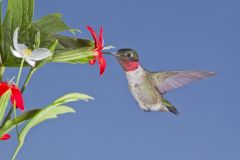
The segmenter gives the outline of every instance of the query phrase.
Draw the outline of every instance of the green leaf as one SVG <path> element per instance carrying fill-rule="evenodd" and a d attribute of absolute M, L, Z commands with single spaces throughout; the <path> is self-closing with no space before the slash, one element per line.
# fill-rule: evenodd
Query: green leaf
<path fill-rule="evenodd" d="M 55 54 L 51 60 L 49 61 L 51 62 L 66 63 L 70 63 L 74 64 L 79 63 L 85 63 L 89 62 L 89 60 L 93 59 L 95 54 L 97 54 L 90 48 L 83 48 L 81 49 L 76 49 Z"/>
<path fill-rule="evenodd" d="M 24 122 L 33 118 L 34 117 L 44 109 L 35 109 L 33 110 L 32 110 L 25 112 L 19 116 L 13 119 L 7 120 L 5 124 L 0 129 L 0 137 L 4 134 L 10 132 L 16 125 L 17 124 L 19 125 Z M 85 94 L 77 93 L 69 93 L 71 94 L 67 94 L 57 99 L 50 105 L 47 107 L 54 107 L 65 104 L 66 103 L 72 102 L 80 100 L 84 100 L 86 101 L 94 99 L 92 97 Z M 57 108 L 56 110 L 58 110 Z M 59 111 L 58 113 L 60 113 Z M 54 115 L 53 117 L 55 117 Z"/>
<path fill-rule="evenodd" d="M 4 42 L 2 42 L 2 52 L 1 54 L 2 60 L 4 64 L 13 63 L 17 61 L 17 59 L 11 54 L 10 47 L 12 44 L 12 38 L 14 30 L 18 27 L 20 27 L 20 36 L 25 37 L 26 37 L 27 32 L 26 31 L 31 27 L 31 23 L 33 14 L 34 6 L 34 0 L 8 0 L 8 4 L 7 11 L 2 27 L 2 31 Z M 20 61 L 19 59 L 18 62 Z"/>
<path fill-rule="evenodd" d="M 37 114 L 25 125 L 20 133 L 19 138 L 19 143 L 17 148 L 12 159 L 16 159 L 14 158 L 16 157 L 18 152 L 23 145 L 25 138 L 30 129 L 37 125 L 38 124 L 46 120 L 50 119 L 57 118 L 58 115 L 66 113 L 74 113 L 75 111 L 71 108 L 67 106 L 61 106 L 51 105 L 43 109 Z"/>
<path fill-rule="evenodd" d="M 38 21 L 33 22 L 32 27 L 33 32 L 39 30 L 41 35 L 41 47 L 45 47 L 46 48 L 54 39 L 53 35 L 57 34 L 56 33 L 68 30 L 70 30 L 70 29 L 62 20 L 62 15 L 57 13 L 53 14 L 51 14 L 41 18 L 42 19 L 36 20 Z"/>
<path fill-rule="evenodd" d="M 35 35 L 34 43 L 34 47 L 32 48 L 36 49 L 40 48 L 41 41 L 40 36 L 41 38 L 40 31 L 38 31 Z"/>
<path fill-rule="evenodd" d="M 11 93 L 10 89 L 2 95 L 0 101 L 0 122 L 1 122 L 5 114 L 6 108 L 7 108 Z"/>
<path fill-rule="evenodd" d="M 30 118 L 32 119 L 25 125 L 20 133 L 19 138 L 19 143 L 17 148 L 12 159 L 14 160 L 17 155 L 18 152 L 23 145 L 25 138 L 30 129 L 42 122 L 49 119 L 57 118 L 59 116 L 57 115 L 68 113 L 74 113 L 75 111 L 71 107 L 63 105 L 63 104 L 80 100 L 84 100 L 86 101 L 92 99 L 94 99 L 93 98 L 85 94 L 77 93 L 69 93 L 71 94 L 67 94 L 57 99 L 51 104 L 48 106 L 40 110 L 37 110 L 27 115 L 20 117 L 19 116 L 17 120 L 11 120 L 7 122 L 6 123 L 0 131 L 0 135 L 6 133 L 6 131 L 9 131 L 17 122 L 17 124 L 21 123 L 26 120 Z"/>
<path fill-rule="evenodd" d="M 4 134 L 9 132 L 16 127 L 16 124 L 20 125 L 22 123 L 25 121 L 26 121 L 32 118 L 38 113 L 42 110 L 40 109 L 33 109 L 35 110 L 25 111 L 24 113 L 17 117 L 16 118 L 7 120 L 0 129 L 0 137 Z"/>
<path fill-rule="evenodd" d="M 83 100 L 87 101 L 89 100 L 93 100 L 94 98 L 88 95 L 80 93 L 69 93 L 71 94 L 67 94 L 55 100 L 52 104 L 62 104 L 76 101 Z"/>
<path fill-rule="evenodd" d="M 2 45 L 3 47 L 3 42 L 2 29 L 2 0 L 0 0 L 0 63 L 2 63 L 2 58 L 1 57 L 3 50 Z"/>
<path fill-rule="evenodd" d="M 57 53 L 59 51 L 63 51 L 69 49 L 67 50 L 71 49 L 88 48 L 92 48 L 93 50 L 94 46 L 94 43 L 92 41 L 85 39 L 80 39 L 72 37 L 64 36 L 60 35 L 56 35 L 54 36 L 57 40 L 58 38 L 59 43 L 58 47 L 56 49 Z"/>
<path fill-rule="evenodd" d="M 54 53 L 56 48 L 58 44 L 58 40 L 56 39 L 57 40 L 52 41 L 47 48 L 53 53 Z"/>

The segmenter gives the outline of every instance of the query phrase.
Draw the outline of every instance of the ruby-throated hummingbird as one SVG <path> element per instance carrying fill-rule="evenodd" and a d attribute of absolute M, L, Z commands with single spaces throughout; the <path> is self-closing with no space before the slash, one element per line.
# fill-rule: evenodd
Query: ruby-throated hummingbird
<path fill-rule="evenodd" d="M 132 94 L 142 110 L 145 111 L 169 111 L 176 115 L 179 114 L 178 110 L 167 100 L 162 96 L 172 90 L 183 86 L 193 81 L 207 78 L 216 74 L 214 72 L 202 71 L 172 71 L 152 72 L 145 70 L 140 64 L 138 55 L 136 51 L 128 48 L 124 48 L 117 51 L 117 53 L 110 53 L 115 56 L 125 72 L 127 77 L 129 88 Z"/>

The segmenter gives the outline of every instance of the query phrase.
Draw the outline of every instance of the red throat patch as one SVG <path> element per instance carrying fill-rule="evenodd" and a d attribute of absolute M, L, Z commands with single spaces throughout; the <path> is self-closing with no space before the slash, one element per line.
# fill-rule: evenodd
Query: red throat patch
<path fill-rule="evenodd" d="M 126 72 L 133 71 L 137 69 L 139 65 L 139 63 L 137 60 L 136 62 L 123 60 L 120 59 L 118 60 L 122 67 Z"/>

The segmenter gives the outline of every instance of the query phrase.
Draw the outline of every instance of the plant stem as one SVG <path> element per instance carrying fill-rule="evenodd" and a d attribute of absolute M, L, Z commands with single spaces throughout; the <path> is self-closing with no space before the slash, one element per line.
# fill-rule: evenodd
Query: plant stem
<path fill-rule="evenodd" d="M 27 76 L 23 85 L 21 89 L 22 94 L 23 93 L 27 86 L 32 76 L 35 72 L 37 69 L 38 68 L 31 68 Z"/>
<path fill-rule="evenodd" d="M 12 160 L 16 160 L 15 159 L 20 149 L 20 147 L 17 147 L 12 158 Z"/>
<path fill-rule="evenodd" d="M 17 116 L 16 109 L 16 105 L 15 101 L 13 106 L 14 110 L 14 118 L 18 117 Z M 16 122 L 16 130 L 18 138 L 19 141 L 19 134 L 20 136 L 19 131 L 18 124 Z"/>
<path fill-rule="evenodd" d="M 3 76 L 5 69 L 6 68 L 2 66 L 2 65 L 1 63 L 0 65 L 0 81 L 2 81 Z M 1 62 L 1 61 L 0 59 L 0 64 Z M 0 58 L 1 59 L 1 57 Z"/>
<path fill-rule="evenodd" d="M 16 82 L 16 86 L 18 86 L 20 79 L 23 67 L 25 59 L 24 61 L 24 57 L 21 62 L 21 63 L 18 74 Z M 16 109 L 17 105 L 16 107 L 16 103 L 14 100 L 13 110 L 14 108 L 14 118 L 18 117 L 17 116 Z M 16 122 L 16 130 L 18 138 L 18 142 L 19 140 L 19 132 L 18 125 Z"/>
<path fill-rule="evenodd" d="M 16 82 L 16 86 L 18 86 L 20 79 L 23 67 L 25 59 L 24 61 L 24 57 L 21 62 L 21 63 L 18 74 Z"/>

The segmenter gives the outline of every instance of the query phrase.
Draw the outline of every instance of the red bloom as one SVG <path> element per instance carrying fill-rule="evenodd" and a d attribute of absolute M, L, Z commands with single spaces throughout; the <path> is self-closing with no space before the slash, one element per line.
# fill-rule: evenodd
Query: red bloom
<path fill-rule="evenodd" d="M 11 138 L 12 137 L 8 134 L 5 134 L 0 138 L 0 142 L 2 140 L 7 140 Z"/>
<path fill-rule="evenodd" d="M 24 104 L 22 94 L 18 87 L 14 84 L 9 84 L 5 82 L 0 82 L 0 96 L 2 96 L 6 91 L 10 89 L 11 91 L 11 98 L 10 98 L 13 105 L 15 104 L 16 106 L 16 108 L 21 109 L 19 110 L 24 111 Z"/>
<path fill-rule="evenodd" d="M 91 65 L 95 64 L 95 63 L 97 59 L 99 64 L 100 70 L 100 75 L 102 76 L 103 72 L 104 73 L 106 66 L 106 62 L 103 56 L 103 53 L 101 52 L 104 46 L 103 33 L 103 28 L 101 25 L 99 37 L 97 37 L 97 35 L 95 31 L 94 31 L 92 27 L 88 26 L 87 27 L 87 28 L 92 35 L 92 36 L 94 40 L 95 46 L 94 51 L 98 52 L 97 53 L 97 55 L 96 55 L 94 60 L 90 60 L 89 62 Z"/>

